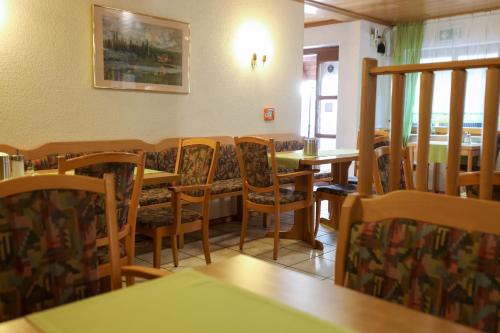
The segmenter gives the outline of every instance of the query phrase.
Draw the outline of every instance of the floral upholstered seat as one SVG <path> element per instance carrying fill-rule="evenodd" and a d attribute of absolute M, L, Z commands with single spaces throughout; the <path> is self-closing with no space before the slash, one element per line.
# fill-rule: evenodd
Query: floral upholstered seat
<path fill-rule="evenodd" d="M 169 207 L 168 208 L 160 207 L 144 207 L 140 209 L 140 220 L 141 227 L 145 227 L 152 228 L 162 226 L 172 225 L 174 223 L 175 219 L 173 208 Z M 188 209 L 182 209 L 181 218 L 181 223 L 187 223 L 202 219 L 202 215 L 198 212 Z"/>
<path fill-rule="evenodd" d="M 140 195 L 139 202 L 140 206 L 156 205 L 157 204 L 167 203 L 171 201 L 172 194 L 171 193 L 166 186 L 156 186 L 148 188 L 143 188 Z"/>
<path fill-rule="evenodd" d="M 103 198 L 100 194 L 77 190 L 39 190 L 0 198 L 0 234 L 4 245 L 0 255 L 0 321 L 10 320 L 24 315 L 99 294 L 98 271 L 98 264 L 96 248 L 96 214 L 99 210 L 98 204 Z"/>
<path fill-rule="evenodd" d="M 225 193 L 238 192 L 242 191 L 243 184 L 242 183 L 241 178 L 233 178 L 231 179 L 215 181 L 212 185 L 211 191 L 212 195 L 222 194 Z"/>
<path fill-rule="evenodd" d="M 500 328 L 498 315 L 500 303 L 500 236 L 476 232 L 472 232 L 409 220 L 398 219 L 389 221 L 370 223 L 355 222 L 351 223 L 346 268 L 345 285 L 349 288 L 426 313 L 434 315 L 488 332 L 498 332 Z"/>
<path fill-rule="evenodd" d="M 280 204 L 287 204 L 299 201 L 305 200 L 307 196 L 306 192 L 290 190 L 284 188 L 280 188 Z M 248 193 L 248 199 L 253 202 L 258 204 L 269 205 L 274 205 L 275 203 L 274 192 L 255 193 Z"/>

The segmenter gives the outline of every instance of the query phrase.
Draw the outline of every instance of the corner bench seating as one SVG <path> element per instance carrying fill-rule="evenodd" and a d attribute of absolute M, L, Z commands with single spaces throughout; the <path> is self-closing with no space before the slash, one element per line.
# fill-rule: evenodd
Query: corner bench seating
<path fill-rule="evenodd" d="M 57 159 L 60 154 L 68 158 L 80 156 L 86 154 L 107 151 L 117 151 L 136 152 L 141 150 L 146 152 L 146 168 L 170 172 L 174 171 L 179 138 L 167 138 L 156 144 L 152 144 L 139 140 L 84 141 L 78 142 L 58 142 L 48 143 L 34 149 L 20 149 L 5 145 L 0 145 L 0 151 L 15 155 L 16 151 L 25 156 L 25 169 L 32 167 L 36 170 L 57 169 Z M 212 188 L 212 200 L 231 197 L 242 197 L 242 184 L 233 137 L 227 136 L 209 137 L 220 142 L 219 158 Z M 164 205 L 170 201 L 171 196 L 166 185 L 158 185 L 144 186 L 141 194 L 140 201 L 140 206 Z M 264 138 L 274 138 L 276 151 L 290 151 L 303 149 L 303 138 L 294 134 L 271 134 L 269 135 L 257 135 Z M 315 174 L 315 182 L 323 182 L 331 180 L 331 175 L 328 171 Z M 291 183 L 291 180 L 284 180 L 283 183 Z"/>

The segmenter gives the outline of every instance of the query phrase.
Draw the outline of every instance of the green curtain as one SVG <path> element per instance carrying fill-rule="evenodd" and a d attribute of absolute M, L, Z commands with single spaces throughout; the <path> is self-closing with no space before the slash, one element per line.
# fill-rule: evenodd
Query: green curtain
<path fill-rule="evenodd" d="M 416 64 L 420 62 L 421 51 L 423 38 L 423 22 L 399 23 L 396 28 L 396 38 L 394 56 L 394 60 L 396 65 L 409 64 Z M 416 86 L 419 74 L 415 73 L 406 75 L 405 98 L 403 130 L 403 144 L 406 146 L 411 133 L 412 123 L 412 113 L 416 95 L 415 97 Z"/>

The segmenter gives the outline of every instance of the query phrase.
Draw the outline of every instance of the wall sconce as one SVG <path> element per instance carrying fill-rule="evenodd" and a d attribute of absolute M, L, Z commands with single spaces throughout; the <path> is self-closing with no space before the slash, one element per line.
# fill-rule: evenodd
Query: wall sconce
<path fill-rule="evenodd" d="M 258 58 L 257 53 L 253 53 L 252 57 L 251 64 L 252 69 L 255 69 L 257 66 L 257 60 Z M 262 65 L 263 68 L 267 60 L 267 56 L 265 55 L 263 55 L 261 59 Z"/>

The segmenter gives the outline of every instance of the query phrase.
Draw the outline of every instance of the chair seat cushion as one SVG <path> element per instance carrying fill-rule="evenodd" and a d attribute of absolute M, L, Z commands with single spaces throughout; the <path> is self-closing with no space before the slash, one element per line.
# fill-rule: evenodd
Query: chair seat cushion
<path fill-rule="evenodd" d="M 154 187 L 142 189 L 139 201 L 140 206 L 145 206 L 166 203 L 171 201 L 172 193 L 164 186 L 159 187 Z"/>
<path fill-rule="evenodd" d="M 357 186 L 353 184 L 332 184 L 334 185 L 318 186 L 315 191 L 331 194 L 342 196 L 346 196 L 349 194 L 357 192 Z"/>
<path fill-rule="evenodd" d="M 213 182 L 211 189 L 211 194 L 213 195 L 226 193 L 237 192 L 242 191 L 242 182 L 241 178 L 231 178 L 233 179 L 220 180 Z"/>
<path fill-rule="evenodd" d="M 280 204 L 286 204 L 305 200 L 307 196 L 306 192 L 292 190 L 280 188 Z M 251 201 L 258 204 L 269 205 L 275 205 L 274 192 L 265 192 L 263 193 L 249 193 L 248 198 Z"/>
<path fill-rule="evenodd" d="M 174 212 L 172 207 L 141 207 L 138 211 L 137 221 L 138 223 L 138 227 L 152 228 L 170 225 L 174 224 Z M 186 209 L 182 209 L 181 223 L 187 223 L 196 221 L 202 219 L 202 215 L 194 210 Z"/>

